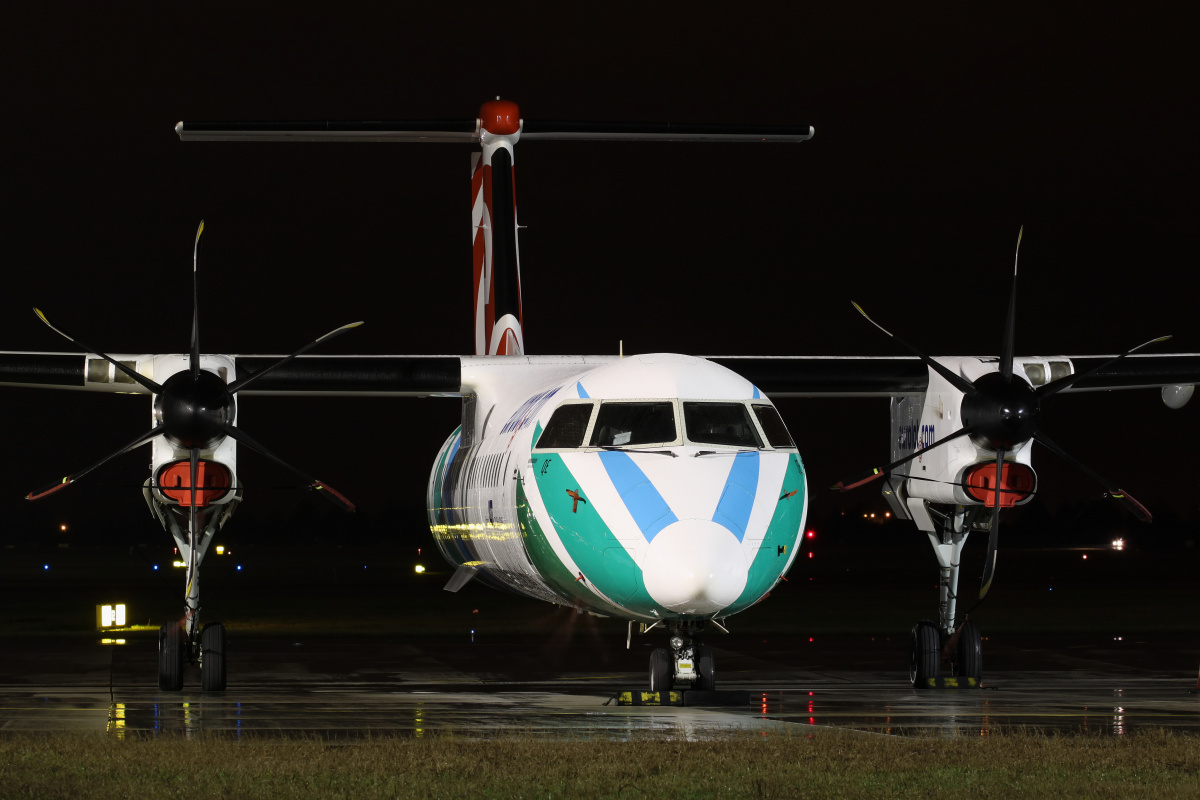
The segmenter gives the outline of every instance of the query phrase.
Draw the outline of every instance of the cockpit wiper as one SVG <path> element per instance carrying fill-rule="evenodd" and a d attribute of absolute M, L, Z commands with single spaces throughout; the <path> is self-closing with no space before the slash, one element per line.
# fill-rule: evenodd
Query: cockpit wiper
<path fill-rule="evenodd" d="M 737 449 L 735 450 L 701 450 L 693 454 L 693 457 L 709 456 L 714 455 L 735 455 L 758 452 L 756 449 Z"/>
<path fill-rule="evenodd" d="M 673 458 L 678 457 L 678 454 L 669 450 L 659 450 L 641 449 L 632 447 L 616 446 L 600 446 L 600 449 L 608 451 L 616 451 L 666 455 Z"/>

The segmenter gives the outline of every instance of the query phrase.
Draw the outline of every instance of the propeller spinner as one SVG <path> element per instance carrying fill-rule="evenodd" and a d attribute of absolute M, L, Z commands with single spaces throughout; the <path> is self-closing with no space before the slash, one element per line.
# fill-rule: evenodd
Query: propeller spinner
<path fill-rule="evenodd" d="M 962 427 L 910 455 L 835 485 L 834 490 L 848 490 L 875 481 L 932 449 L 964 436 L 968 436 L 979 449 L 995 452 L 995 469 L 991 475 L 992 511 L 987 553 L 980 591 L 980 601 L 986 596 L 994 576 L 998 540 L 999 516 L 1004 488 L 1005 456 L 1033 439 L 1057 454 L 1105 487 L 1108 495 L 1117 500 L 1142 521 L 1149 522 L 1152 516 L 1144 506 L 1111 482 L 1073 458 L 1041 431 L 1039 425 L 1042 401 L 1087 377 L 1148 346 L 1172 338 L 1166 335 L 1145 342 L 1082 373 L 1065 376 L 1035 389 L 1027 380 L 1014 374 L 1014 349 L 1017 261 L 1023 226 L 1018 239 L 999 371 L 987 373 L 972 381 L 935 360 L 911 344 L 893 334 L 871 319 L 857 303 L 853 304 L 862 316 L 915 355 L 928 367 L 962 393 L 961 410 Z"/>

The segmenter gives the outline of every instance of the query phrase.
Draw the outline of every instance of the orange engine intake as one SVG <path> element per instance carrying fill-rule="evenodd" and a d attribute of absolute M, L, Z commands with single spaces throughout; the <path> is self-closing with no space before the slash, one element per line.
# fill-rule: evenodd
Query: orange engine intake
<path fill-rule="evenodd" d="M 1001 474 L 999 490 L 1000 508 L 1009 508 L 1030 497 L 1036 486 L 1036 476 L 1032 468 L 1025 464 L 1013 462 L 1005 462 Z M 997 489 L 996 466 L 995 462 L 982 462 L 967 469 L 963 477 L 963 486 L 970 497 L 983 503 L 987 507 L 991 508 L 996 506 Z"/>
<path fill-rule="evenodd" d="M 231 471 L 224 465 L 216 461 L 200 460 L 197 464 L 197 478 L 195 495 L 197 507 L 203 507 L 224 497 L 229 490 L 232 480 Z M 168 498 L 185 507 L 192 506 L 192 496 L 190 476 L 190 462 L 186 460 L 178 460 L 165 465 L 159 470 L 156 483 L 161 492 Z"/>

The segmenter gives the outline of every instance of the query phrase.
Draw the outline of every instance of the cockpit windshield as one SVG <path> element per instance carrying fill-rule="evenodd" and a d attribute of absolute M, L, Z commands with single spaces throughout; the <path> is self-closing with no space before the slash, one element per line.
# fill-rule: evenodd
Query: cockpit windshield
<path fill-rule="evenodd" d="M 581 447 L 592 415 L 593 403 L 571 403 L 563 405 L 556 409 L 539 438 L 537 448 L 572 449 Z"/>
<path fill-rule="evenodd" d="M 563 450 L 607 448 L 686 446 L 692 445 L 743 450 L 793 449 L 795 445 L 774 406 L 762 401 L 711 401 L 663 399 L 659 400 L 570 400 L 555 409 L 534 447 L 538 449 Z"/>
<path fill-rule="evenodd" d="M 634 446 L 654 444 L 666 444 L 674 442 L 677 438 L 674 410 L 672 402 L 605 402 L 600 407 L 594 427 L 590 445 L 594 447 Z"/>
<path fill-rule="evenodd" d="M 686 432 L 689 440 L 696 443 L 722 445 L 757 449 L 762 447 L 762 442 L 745 405 L 738 402 L 683 402 L 683 408 Z"/>

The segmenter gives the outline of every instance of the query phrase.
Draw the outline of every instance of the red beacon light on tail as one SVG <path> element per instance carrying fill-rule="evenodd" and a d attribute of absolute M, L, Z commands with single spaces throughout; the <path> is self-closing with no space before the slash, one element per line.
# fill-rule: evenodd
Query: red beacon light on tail
<path fill-rule="evenodd" d="M 490 133 L 498 135 L 512 135 L 517 133 L 521 127 L 521 121 L 519 108 L 515 102 L 498 99 L 486 102 L 481 106 L 479 115 L 482 129 Z"/>

